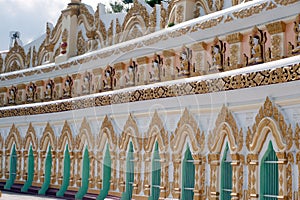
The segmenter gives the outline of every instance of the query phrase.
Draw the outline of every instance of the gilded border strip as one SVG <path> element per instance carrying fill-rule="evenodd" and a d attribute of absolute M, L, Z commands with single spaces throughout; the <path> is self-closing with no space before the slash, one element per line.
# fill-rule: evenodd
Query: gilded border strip
<path fill-rule="evenodd" d="M 213 79 L 187 82 L 178 84 L 179 83 L 173 83 L 169 85 L 129 91 L 116 90 L 111 94 L 84 98 L 73 100 L 75 99 L 69 99 L 68 101 L 60 102 L 54 102 L 44 105 L 33 105 L 29 107 L 21 107 L 9 109 L 4 109 L 0 110 L 0 118 L 4 118 L 8 117 L 30 115 L 44 114 L 69 111 L 93 107 L 105 106 L 109 105 L 134 102 L 141 101 L 173 97 L 189 95 L 202 94 L 239 89 L 262 86 L 295 81 L 300 80 L 300 62 L 298 64 L 275 68 L 259 71 Z"/>

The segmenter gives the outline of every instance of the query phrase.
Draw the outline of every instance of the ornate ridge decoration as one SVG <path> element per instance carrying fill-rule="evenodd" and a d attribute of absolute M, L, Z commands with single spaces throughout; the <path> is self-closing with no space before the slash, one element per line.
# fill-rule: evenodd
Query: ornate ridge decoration
<path fill-rule="evenodd" d="M 276 3 L 282 5 L 286 6 L 294 3 L 298 2 L 298 0 L 275 0 Z"/>
<path fill-rule="evenodd" d="M 160 9 L 161 7 L 160 13 L 161 17 L 160 15 L 160 29 L 164 29 L 166 27 L 166 23 L 168 15 L 167 11 L 163 6 L 162 1 L 161 4 Z"/>
<path fill-rule="evenodd" d="M 168 5 L 168 16 L 170 16 L 172 10 L 175 4 L 175 1 L 177 0 L 171 0 L 171 1 Z"/>
<path fill-rule="evenodd" d="M 110 47 L 113 43 L 113 24 L 114 26 L 113 20 L 112 20 L 108 29 L 107 33 L 107 37 L 108 39 L 107 43 Z"/>
<path fill-rule="evenodd" d="M 258 139 L 258 135 L 262 135 L 262 134 L 259 129 L 260 125 L 263 124 L 271 129 L 273 119 L 276 124 L 275 126 L 278 126 L 280 136 L 274 135 L 277 133 L 273 133 L 274 138 L 279 148 L 279 149 L 283 149 L 290 150 L 293 144 L 293 133 L 292 128 L 290 123 L 289 127 L 286 123 L 283 115 L 277 107 L 276 105 L 273 105 L 272 101 L 267 97 L 265 102 L 263 106 L 260 108 L 258 113 L 256 117 L 255 118 L 255 122 L 253 126 L 252 127 L 252 131 L 248 126 L 248 129 L 246 139 L 246 145 L 249 151 L 254 151 L 254 150 L 257 145 L 256 143 Z"/>
<path fill-rule="evenodd" d="M 169 143 L 168 139 L 168 135 L 167 131 L 165 131 L 163 123 L 157 112 L 158 111 L 155 111 L 150 124 L 149 127 L 147 134 L 147 137 L 144 137 L 144 150 L 147 152 L 152 152 L 153 148 L 154 144 L 155 146 L 155 141 L 157 141 L 161 152 L 165 152 L 168 147 Z"/>
<path fill-rule="evenodd" d="M 15 70 L 10 70 L 11 65 L 13 65 L 17 59 L 19 61 L 19 65 L 21 66 L 16 66 L 20 69 L 26 68 L 25 67 L 25 65 L 26 55 L 24 50 L 23 47 L 20 46 L 17 41 L 15 41 L 14 46 L 10 49 L 5 58 L 5 71 L 8 72 Z"/>
<path fill-rule="evenodd" d="M 84 38 L 81 29 L 78 33 L 77 40 L 77 55 L 83 55 L 86 51 L 86 42 Z"/>
<path fill-rule="evenodd" d="M 103 121 L 101 126 L 99 135 L 97 135 L 97 140 L 96 149 L 103 151 L 104 150 L 105 146 L 102 147 L 103 149 L 100 149 L 101 146 L 100 145 L 103 138 L 104 138 L 103 135 L 106 134 L 108 144 L 109 143 L 114 145 L 110 145 L 110 150 L 114 150 L 116 149 L 118 140 L 116 135 L 111 121 L 108 117 L 107 115 L 106 115 Z"/>
<path fill-rule="evenodd" d="M 157 16 L 156 7 L 153 7 L 153 10 L 151 14 L 150 13 L 149 22 L 149 32 L 151 33 L 155 31 L 156 29 L 156 24 L 157 18 L 156 20 Z"/>
<path fill-rule="evenodd" d="M 29 150 L 30 145 L 31 143 L 33 151 L 39 150 L 38 149 L 38 141 L 34 127 L 33 128 L 32 123 L 30 123 L 24 140 L 23 143 L 23 148 L 27 150 Z"/>
<path fill-rule="evenodd" d="M 1 72 L 5 71 L 2 69 L 3 65 L 3 61 L 4 63 L 1 53 L 0 56 L 0 72 Z"/>
<path fill-rule="evenodd" d="M 203 22 L 197 23 L 196 24 L 192 26 L 191 31 L 191 32 L 195 32 L 200 30 L 200 29 L 204 30 L 216 26 L 221 23 L 224 18 L 224 16 L 218 16 L 220 17 L 213 18 Z"/>
<path fill-rule="evenodd" d="M 120 36 L 122 29 L 119 21 L 117 17 L 116 22 L 116 26 L 115 37 L 114 44 L 120 43 L 119 42 Z"/>
<path fill-rule="evenodd" d="M 199 153 L 204 150 L 205 142 L 205 135 L 203 131 L 201 134 L 201 132 L 196 121 L 190 112 L 189 112 L 186 107 L 181 117 L 178 123 L 177 122 L 177 127 L 174 133 L 175 134 L 172 134 L 170 138 L 170 142 L 171 148 L 174 153 L 177 152 L 182 152 L 183 150 L 178 148 L 183 148 L 186 137 L 190 138 L 191 145 L 191 149 L 193 153 Z"/>
<path fill-rule="evenodd" d="M 134 4 L 133 5 L 129 10 L 126 15 L 122 26 L 122 30 L 124 31 L 126 27 L 127 22 L 129 22 L 131 18 L 135 18 L 137 16 L 135 15 L 140 15 L 143 19 L 144 22 L 146 26 L 145 28 L 148 28 L 149 24 L 149 15 L 145 7 L 136 0 L 134 0 Z"/>
<path fill-rule="evenodd" d="M 47 123 L 41 138 L 40 141 L 40 150 L 47 151 L 48 143 L 51 146 L 52 150 L 56 150 L 57 144 L 57 140 L 53 130 L 49 122 Z"/>
<path fill-rule="evenodd" d="M 120 138 L 119 139 L 119 148 L 123 150 L 126 150 L 128 146 L 128 144 L 131 138 L 134 147 L 134 151 L 138 153 L 141 149 L 142 145 L 142 138 L 139 133 L 138 127 L 136 122 L 134 119 L 132 114 L 130 114 L 123 129 L 123 131 Z"/>
<path fill-rule="evenodd" d="M 89 11 L 86 6 L 87 5 L 81 4 L 79 9 L 80 15 L 79 13 L 79 17 L 81 16 L 85 17 L 88 23 L 88 26 L 92 27 L 94 23 L 94 17 Z"/>
<path fill-rule="evenodd" d="M 99 12 L 99 6 L 96 11 L 94 16 L 95 18 L 95 23 L 96 31 L 99 31 L 100 32 L 102 37 L 104 41 L 103 40 L 103 44 L 105 40 L 106 42 L 107 35 L 106 28 L 105 30 L 105 25 L 101 19 L 100 18 L 99 14 L 100 10 Z"/>
<path fill-rule="evenodd" d="M 16 128 L 15 124 L 12 124 L 12 126 L 8 135 L 5 141 L 5 149 L 11 149 L 13 144 L 13 142 L 15 142 L 16 148 L 16 150 L 21 150 L 22 144 L 22 138 L 21 138 L 19 130 Z"/>
<path fill-rule="evenodd" d="M 243 145 L 243 132 L 241 128 L 239 131 L 239 129 L 233 115 L 228 109 L 227 107 L 223 106 L 219 114 L 215 123 L 215 128 L 209 133 L 208 138 L 208 147 L 211 152 L 220 153 L 223 145 L 224 140 L 226 136 L 227 135 L 230 146 L 231 152 L 235 152 L 236 153 L 240 151 L 242 149 Z"/>
<path fill-rule="evenodd" d="M 4 143 L 2 135 L 0 135 L 0 153 L 2 151 L 3 147 L 3 143 Z"/>
<path fill-rule="evenodd" d="M 37 54 L 37 64 L 38 66 L 42 64 L 43 60 L 44 57 L 47 52 L 45 47 L 46 41 L 46 39 L 44 39 L 44 40 L 40 46 L 39 47 Z"/>
<path fill-rule="evenodd" d="M 94 148 L 94 138 L 92 134 L 91 128 L 86 118 L 84 117 L 79 130 L 79 134 L 76 137 L 75 142 L 76 146 L 75 146 L 77 150 L 83 151 L 84 149 L 85 141 L 88 146 L 89 151 L 92 151 Z"/>
<path fill-rule="evenodd" d="M 68 141 L 69 148 L 71 152 L 74 148 L 74 142 L 72 134 L 72 131 L 67 121 L 65 121 L 59 138 L 58 141 L 58 143 L 57 150 L 62 151 L 64 151 L 64 149 Z"/>
<path fill-rule="evenodd" d="M 298 123 L 296 124 L 295 135 L 295 139 L 294 137 L 295 143 L 295 145 L 299 151 L 300 149 L 300 127 Z"/>
<path fill-rule="evenodd" d="M 255 5 L 250 8 L 243 9 L 239 11 L 233 12 L 233 16 L 237 18 L 241 18 L 241 19 L 249 17 L 255 14 L 257 14 L 261 12 L 267 7 L 268 3 L 269 2 L 265 2 L 257 5 Z"/>
<path fill-rule="evenodd" d="M 49 102 L 49 104 L 41 106 L 42 105 L 35 105 L 28 107 L 22 107 L 10 109 L 9 108 L 0 110 L 0 118 L 28 115 L 69 111 L 76 109 L 82 109 L 97 106 L 104 106 L 119 103 L 124 103 L 172 97 L 199 94 L 205 94 L 215 92 L 226 91 L 245 88 L 262 86 L 295 81 L 300 80 L 300 64 L 296 64 L 294 65 L 284 66 L 274 69 L 268 69 L 261 71 L 252 72 L 244 74 L 239 74 L 231 76 L 207 80 L 195 81 L 187 82 L 179 84 L 169 85 L 136 90 L 131 92 L 116 91 L 111 95 L 104 95 L 93 97 L 88 97 L 77 100 L 71 100 L 59 103 L 53 103 Z"/>
<path fill-rule="evenodd" d="M 57 21 L 55 26 L 51 32 L 51 37 L 49 34 L 49 40 L 50 44 L 56 45 L 54 44 L 58 41 L 59 37 L 58 36 L 60 35 L 60 31 L 59 30 L 61 29 L 62 23 L 63 15 L 61 14 Z"/>

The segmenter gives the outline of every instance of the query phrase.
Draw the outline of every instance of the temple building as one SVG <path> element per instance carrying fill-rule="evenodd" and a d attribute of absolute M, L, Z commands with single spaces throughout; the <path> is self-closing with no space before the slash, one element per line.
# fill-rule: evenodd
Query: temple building
<path fill-rule="evenodd" d="M 0 53 L 0 190 L 58 197 L 70 199 L 174 200 L 275 200 L 300 200 L 300 20 L 300 0 L 172 0 L 151 6 L 143 0 L 135 0 L 127 12 L 107 13 L 104 5 L 99 3 L 95 11 L 82 0 L 71 0 L 64 10 L 57 12 L 58 20 L 55 24 L 47 23 L 44 36 L 28 44 L 22 45 L 17 39 L 13 40 L 11 48 Z"/>

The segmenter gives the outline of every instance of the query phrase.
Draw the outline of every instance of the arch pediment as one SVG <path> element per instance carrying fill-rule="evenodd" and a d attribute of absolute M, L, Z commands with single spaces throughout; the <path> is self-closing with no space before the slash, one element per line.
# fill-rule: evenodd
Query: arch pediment
<path fill-rule="evenodd" d="M 94 138 L 92 134 L 91 128 L 86 118 L 84 118 L 81 124 L 81 126 L 79 130 L 79 134 L 76 137 L 76 146 L 77 150 L 83 151 L 86 144 L 88 147 L 89 151 L 92 151 L 94 148 Z"/>
<path fill-rule="evenodd" d="M 273 104 L 271 100 L 267 97 L 264 105 L 260 108 L 258 113 L 255 118 L 255 122 L 252 129 L 248 128 L 246 140 L 246 145 L 249 151 L 257 153 L 261 151 L 263 143 L 266 139 L 270 132 L 276 143 L 276 147 L 280 150 L 288 150 L 292 147 L 293 141 L 293 132 L 291 126 L 286 123 L 284 116 L 280 111 L 275 104 Z"/>
<path fill-rule="evenodd" d="M 147 137 L 144 138 L 144 148 L 146 152 L 152 152 L 153 149 L 156 141 L 158 142 L 159 149 L 161 152 L 165 152 L 167 150 L 169 143 L 168 138 L 168 134 L 165 130 L 162 122 L 161 119 L 158 114 L 156 110 L 153 116 L 147 133 Z"/>
<path fill-rule="evenodd" d="M 97 144 L 96 148 L 100 151 L 104 151 L 106 147 L 106 143 L 110 144 L 109 145 L 110 150 L 113 151 L 116 149 L 117 145 L 117 137 L 114 130 L 111 120 L 109 119 L 107 115 L 106 115 L 102 123 L 99 134 L 97 136 Z"/>
<path fill-rule="evenodd" d="M 20 46 L 17 41 L 15 41 L 14 46 L 10 49 L 5 58 L 5 72 L 9 72 L 25 68 L 25 65 L 26 55 L 24 50 L 23 47 Z"/>
<path fill-rule="evenodd" d="M 7 137 L 5 141 L 5 148 L 7 149 L 11 149 L 14 143 L 15 145 L 16 143 L 16 148 L 17 150 L 21 150 L 22 139 L 20 135 L 19 131 L 16 127 L 15 124 L 13 124 Z"/>
<path fill-rule="evenodd" d="M 243 132 L 241 128 L 240 131 L 235 120 L 232 113 L 229 111 L 227 107 L 223 106 L 216 120 L 215 124 L 215 128 L 209 133 L 208 140 L 208 146 L 210 151 L 215 153 L 219 153 L 221 152 L 226 136 L 228 139 L 229 145 L 231 152 L 236 152 L 241 150 L 243 146 Z"/>
<path fill-rule="evenodd" d="M 52 148 L 52 150 L 56 150 L 57 144 L 56 137 L 52 128 L 49 122 L 48 122 L 45 128 L 41 139 L 40 140 L 40 150 L 45 151 L 47 151 L 48 146 L 50 145 Z"/>
<path fill-rule="evenodd" d="M 63 151 L 64 151 L 64 149 L 67 143 L 71 152 L 72 150 L 73 152 L 74 147 L 74 143 L 72 133 L 72 131 L 67 121 L 65 121 L 64 124 L 63 128 L 60 135 L 58 142 L 58 150 Z"/>
<path fill-rule="evenodd" d="M 175 131 L 171 136 L 170 141 L 171 148 L 174 153 L 179 153 L 184 151 L 184 145 L 187 140 L 188 137 L 191 143 L 191 150 L 193 154 L 197 154 L 204 150 L 205 140 L 205 136 L 203 131 L 202 134 L 195 119 L 194 118 L 187 109 L 185 109 L 177 125 L 177 127 Z"/>
<path fill-rule="evenodd" d="M 23 145 L 24 149 L 29 150 L 30 146 L 30 144 L 32 145 L 32 149 L 35 151 L 37 150 L 38 146 L 38 141 L 34 127 L 33 128 L 32 123 L 30 123 L 27 131 L 26 134 L 24 141 L 24 144 Z"/>
<path fill-rule="evenodd" d="M 132 141 L 134 148 L 135 151 L 140 151 L 141 149 L 142 141 L 142 137 L 140 137 L 137 124 L 132 115 L 133 114 L 130 114 L 123 129 L 123 131 L 119 140 L 120 149 L 121 149 L 125 151 L 127 150 L 128 144 L 130 140 Z"/>

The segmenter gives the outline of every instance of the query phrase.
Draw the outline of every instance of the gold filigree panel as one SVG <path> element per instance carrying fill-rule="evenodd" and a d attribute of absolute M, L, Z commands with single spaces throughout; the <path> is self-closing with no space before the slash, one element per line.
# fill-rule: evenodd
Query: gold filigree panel
<path fill-rule="evenodd" d="M 72 131 L 67 121 L 65 121 L 60 136 L 58 140 L 58 145 L 57 149 L 60 151 L 63 151 L 67 143 L 69 146 L 69 150 L 72 151 L 73 151 L 74 147 L 74 143 Z"/>
<path fill-rule="evenodd" d="M 270 132 L 275 140 L 277 145 L 280 150 L 288 150 L 292 147 L 293 141 L 293 132 L 291 126 L 286 123 L 284 116 L 277 107 L 277 106 L 273 104 L 269 98 L 267 97 L 264 105 L 260 108 L 258 113 L 255 118 L 255 123 L 252 127 L 252 129 L 248 128 L 246 139 L 246 145 L 249 151 L 254 152 L 260 152 L 265 139 Z"/>
<path fill-rule="evenodd" d="M 236 121 L 233 116 L 233 114 L 229 111 L 227 107 L 223 106 L 219 114 L 215 123 L 215 128 L 209 133 L 208 140 L 208 146 L 210 151 L 216 153 L 220 153 L 221 151 L 226 137 L 228 138 L 230 150 L 235 153 L 239 152 L 242 149 L 243 145 L 243 132 L 241 128 L 239 131 Z"/>
<path fill-rule="evenodd" d="M 97 135 L 96 148 L 96 149 L 100 151 L 104 151 L 107 143 L 109 144 L 109 147 L 111 152 L 115 151 L 117 147 L 117 143 L 118 139 L 116 135 L 111 121 L 108 117 L 107 115 L 106 115 L 103 121 L 100 129 L 100 133 Z"/>
<path fill-rule="evenodd" d="M 123 129 L 123 131 L 120 138 L 119 139 L 119 148 L 122 150 L 126 151 L 128 146 L 129 141 L 131 140 L 133 144 L 134 150 L 136 152 L 137 152 L 141 151 L 142 145 L 142 138 L 139 133 L 138 127 L 136 122 L 134 119 L 132 114 L 130 114 Z"/>
<path fill-rule="evenodd" d="M 203 151 L 205 143 L 205 136 L 203 131 L 201 134 L 201 132 L 196 121 L 190 112 L 186 108 L 183 112 L 183 113 L 177 125 L 177 127 L 175 131 L 171 136 L 170 141 L 171 148 L 173 152 L 173 153 L 178 154 L 179 152 L 179 154 L 184 151 L 184 144 L 187 138 L 189 138 L 191 143 L 191 150 L 193 154 L 198 154 L 202 152 L 200 151 Z"/>
<path fill-rule="evenodd" d="M 49 122 L 48 122 L 45 128 L 41 139 L 40 140 L 40 150 L 45 151 L 47 151 L 48 146 L 51 146 L 52 150 L 56 150 L 57 144 L 57 140 L 53 130 Z"/>
<path fill-rule="evenodd" d="M 33 151 L 37 151 L 38 147 L 38 141 L 35 130 L 32 124 L 33 123 L 30 123 L 23 143 L 23 148 L 27 150 L 29 150 L 30 146 L 31 144 L 32 146 Z"/>
<path fill-rule="evenodd" d="M 79 134 L 76 136 L 75 143 L 76 144 L 75 147 L 77 150 L 83 151 L 85 147 L 86 144 L 88 148 L 90 152 L 91 151 L 94 149 L 94 141 L 95 143 L 94 137 L 91 130 L 90 126 L 86 118 L 84 118 L 82 122 L 79 130 Z"/>
<path fill-rule="evenodd" d="M 165 131 L 163 123 L 157 112 L 158 111 L 155 111 L 148 129 L 146 138 L 145 136 L 144 139 L 144 150 L 147 152 L 152 152 L 154 146 L 156 141 L 158 142 L 158 144 L 160 152 L 166 152 L 168 148 L 169 141 L 168 140 L 168 135 L 167 131 Z"/>

